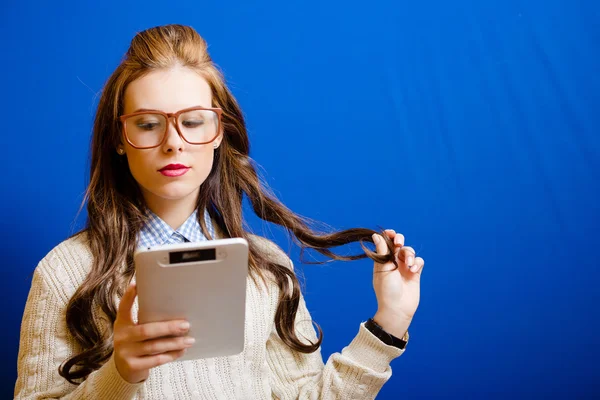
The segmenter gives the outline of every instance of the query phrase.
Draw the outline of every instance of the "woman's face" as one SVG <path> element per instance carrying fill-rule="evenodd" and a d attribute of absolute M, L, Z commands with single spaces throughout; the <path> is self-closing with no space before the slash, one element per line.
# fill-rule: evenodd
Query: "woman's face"
<path fill-rule="evenodd" d="M 195 205 L 200 186 L 208 176 L 211 170 L 214 158 L 215 144 L 220 144 L 222 134 L 211 143 L 199 145 L 189 144 L 180 137 L 171 118 L 168 123 L 167 138 L 160 146 L 149 149 L 135 149 L 123 137 L 121 147 L 125 152 L 131 173 L 139 185 L 150 209 L 161 208 L 168 204 L 183 202 L 189 205 Z M 183 67 L 176 67 L 172 69 L 152 72 L 130 83 L 126 89 L 124 97 L 124 114 L 130 114 L 142 109 L 162 111 L 168 113 L 174 113 L 180 110 L 198 106 L 208 108 L 212 107 L 212 92 L 206 80 L 193 70 Z M 140 129 L 149 129 L 145 121 L 134 121 Z M 178 164 L 186 168 L 177 169 Z"/>

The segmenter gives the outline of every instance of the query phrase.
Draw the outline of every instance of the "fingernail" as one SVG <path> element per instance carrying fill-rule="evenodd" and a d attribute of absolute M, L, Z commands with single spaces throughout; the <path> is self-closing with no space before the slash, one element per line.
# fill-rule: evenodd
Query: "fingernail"
<path fill-rule="evenodd" d="M 189 322 L 182 322 L 180 325 L 180 327 L 182 330 L 186 330 L 190 328 L 190 326 Z"/>
<path fill-rule="evenodd" d="M 380 239 L 378 235 L 377 234 L 373 234 L 372 237 L 375 244 L 379 244 Z"/>
<path fill-rule="evenodd" d="M 195 343 L 195 339 L 192 337 L 186 337 L 184 340 L 184 344 L 189 345 L 191 345 Z"/>
<path fill-rule="evenodd" d="M 407 265 L 412 266 L 414 262 L 414 258 L 413 256 L 409 256 L 407 260 Z"/>
<path fill-rule="evenodd" d="M 394 243 L 396 244 L 400 244 L 401 242 L 401 237 L 398 235 L 397 234 L 394 238 Z"/>

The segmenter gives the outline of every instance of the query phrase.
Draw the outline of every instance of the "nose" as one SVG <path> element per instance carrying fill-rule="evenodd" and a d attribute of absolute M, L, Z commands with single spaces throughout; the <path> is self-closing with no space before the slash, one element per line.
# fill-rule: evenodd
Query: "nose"
<path fill-rule="evenodd" d="M 167 123 L 167 127 L 166 138 L 161 149 L 165 152 L 182 152 L 185 145 L 184 141 L 181 137 L 176 127 L 177 122 L 175 117 L 170 117 Z"/>

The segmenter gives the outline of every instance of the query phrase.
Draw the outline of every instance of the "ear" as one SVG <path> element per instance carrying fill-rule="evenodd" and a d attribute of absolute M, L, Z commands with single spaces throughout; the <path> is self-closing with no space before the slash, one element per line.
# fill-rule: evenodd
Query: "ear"
<path fill-rule="evenodd" d="M 213 145 L 216 150 L 219 146 L 220 146 L 223 139 L 223 134 L 221 134 L 214 140 Z"/>

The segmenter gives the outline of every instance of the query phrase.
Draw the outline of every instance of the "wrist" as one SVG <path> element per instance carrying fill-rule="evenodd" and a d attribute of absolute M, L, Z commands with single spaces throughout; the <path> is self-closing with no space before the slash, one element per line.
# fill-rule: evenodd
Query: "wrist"
<path fill-rule="evenodd" d="M 412 319 L 391 312 L 378 310 L 373 319 L 378 325 L 388 333 L 398 338 L 402 338 L 408 330 Z"/>

